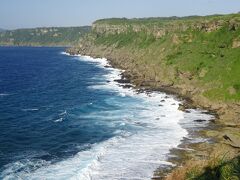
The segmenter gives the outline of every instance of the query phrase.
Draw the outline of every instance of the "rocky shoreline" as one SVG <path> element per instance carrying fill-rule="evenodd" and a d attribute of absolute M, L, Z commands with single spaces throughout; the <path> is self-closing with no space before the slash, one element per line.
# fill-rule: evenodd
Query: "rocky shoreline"
<path fill-rule="evenodd" d="M 198 95 L 190 96 L 192 95 L 191 91 L 186 94 L 182 91 L 181 87 L 174 86 L 174 84 L 162 84 L 153 80 L 146 80 L 143 78 L 139 83 L 139 80 L 143 77 L 132 74 L 132 69 L 127 64 L 123 65 L 123 64 L 119 62 L 126 62 L 126 58 L 132 59 L 130 56 L 126 56 L 124 61 L 121 61 L 122 55 L 121 57 L 115 56 L 114 51 L 104 47 L 94 47 L 88 46 L 84 48 L 71 48 L 66 51 L 70 54 L 74 55 L 78 54 L 91 56 L 96 58 L 101 57 L 107 58 L 110 62 L 111 66 L 115 68 L 123 69 L 126 71 L 122 74 L 122 78 L 120 81 L 124 83 L 131 83 L 135 85 L 137 89 L 140 89 L 146 91 L 158 91 L 163 92 L 174 95 L 184 103 L 180 106 L 180 110 L 185 111 L 186 113 L 187 109 L 197 108 L 206 109 L 210 114 L 214 114 L 216 118 L 210 122 L 208 126 L 205 128 L 195 132 L 192 132 L 191 137 L 202 137 L 210 140 L 202 143 L 190 143 L 188 139 L 184 139 L 177 149 L 172 149 L 171 154 L 169 160 L 175 163 L 179 166 L 183 165 L 188 161 L 193 159 L 198 160 L 202 160 L 207 159 L 211 156 L 215 155 L 217 149 L 220 147 L 224 149 L 223 153 L 228 152 L 231 157 L 238 153 L 236 147 L 240 147 L 240 143 L 231 139 L 235 137 L 229 137 L 228 132 L 239 132 L 239 125 L 235 124 L 234 121 L 228 121 L 225 124 L 225 116 L 231 116 L 227 118 L 231 120 L 233 107 L 227 104 L 214 104 L 209 101 L 205 104 L 203 103 L 207 101 L 197 101 L 202 98 L 197 96 Z M 163 171 L 159 169 L 154 172 L 154 179 L 162 179 L 166 177 L 168 173 L 174 169 L 167 167 L 165 167 Z M 192 149 L 195 151 L 186 151 L 186 149 Z M 238 104 L 235 105 L 238 107 Z"/>

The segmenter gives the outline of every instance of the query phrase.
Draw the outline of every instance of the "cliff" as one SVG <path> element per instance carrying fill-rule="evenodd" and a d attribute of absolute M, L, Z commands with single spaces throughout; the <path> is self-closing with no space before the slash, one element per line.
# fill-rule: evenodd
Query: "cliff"
<path fill-rule="evenodd" d="M 229 15 L 217 15 L 202 17 L 197 16 L 178 18 L 179 17 L 163 18 L 129 19 L 107 19 L 99 20 L 93 23 L 92 30 L 77 46 L 68 50 L 72 54 L 76 54 L 89 55 L 95 57 L 105 57 L 110 60 L 111 64 L 115 67 L 126 70 L 124 76 L 128 78 L 138 87 L 165 91 L 177 94 L 191 100 L 193 106 L 208 109 L 217 113 L 219 119 L 213 122 L 219 127 L 217 130 L 209 130 L 204 133 L 209 137 L 214 137 L 229 152 L 231 147 L 240 148 L 240 136 L 239 132 L 240 124 L 240 14 L 231 14 Z"/>
<path fill-rule="evenodd" d="M 71 46 L 76 45 L 83 36 L 90 31 L 91 27 L 87 26 L 83 26 L 85 27 L 54 27 L 44 28 L 22 29 L 12 30 L 0 31 L 0 45 L 10 46 L 14 45 L 15 46 Z"/>
<path fill-rule="evenodd" d="M 138 86 L 150 86 L 156 88 L 167 87 L 171 88 L 179 93 L 192 99 L 196 104 L 219 112 L 220 119 L 225 123 L 230 123 L 235 125 L 239 125 L 240 90 L 240 57 L 240 14 L 235 14 L 231 15 L 221 16 L 173 18 L 127 19 L 109 19 L 96 21 L 93 25 L 92 31 L 78 46 L 73 49 L 78 53 L 109 58 L 114 65 L 127 70 L 127 76 L 131 76 L 131 80 Z"/>

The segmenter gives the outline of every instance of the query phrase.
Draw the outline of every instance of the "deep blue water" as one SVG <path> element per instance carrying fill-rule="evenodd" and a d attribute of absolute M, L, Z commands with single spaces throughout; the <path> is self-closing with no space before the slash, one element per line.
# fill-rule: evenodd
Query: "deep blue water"
<path fill-rule="evenodd" d="M 166 159 L 170 149 L 177 146 L 186 132 L 179 124 L 180 119 L 184 119 L 184 113 L 177 110 L 179 102 L 163 93 L 153 92 L 149 94 L 139 93 L 132 89 L 125 89 L 113 80 L 118 78 L 121 71 L 111 68 L 105 68 L 106 60 L 102 59 L 94 59 L 87 57 L 68 56 L 62 52 L 66 49 L 62 48 L 0 47 L 0 179 L 90 179 L 98 180 L 127 179 L 148 179 L 152 177 L 153 171 L 161 165 L 169 165 Z M 187 119 L 195 118 L 203 118 L 208 119 L 207 115 L 196 112 L 187 115 Z"/>
<path fill-rule="evenodd" d="M 63 48 L 51 48 L 1 47 L 0 52 L 0 115 L 0 168 L 9 163 L 21 159 L 23 154 L 31 156 L 31 158 L 52 159 L 58 160 L 75 154 L 83 144 L 103 141 L 113 136 L 114 129 L 85 118 L 80 116 L 94 110 L 96 111 L 103 106 L 105 97 L 113 95 L 107 91 L 93 90 L 86 87 L 97 82 L 91 77 L 101 76 L 105 73 L 104 70 L 85 62 L 81 62 L 70 57 L 62 55 Z M 55 122 L 59 120 L 63 121 L 60 124 Z M 102 83 L 99 79 L 97 83 Z M 35 154 L 32 152 L 42 152 Z M 91 104 L 95 104 L 93 108 Z"/>

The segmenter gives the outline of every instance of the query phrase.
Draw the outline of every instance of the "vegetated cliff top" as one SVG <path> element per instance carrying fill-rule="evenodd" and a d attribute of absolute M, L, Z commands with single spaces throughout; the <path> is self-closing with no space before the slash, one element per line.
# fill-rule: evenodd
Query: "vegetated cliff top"
<path fill-rule="evenodd" d="M 91 32 L 72 52 L 97 57 L 105 57 L 110 60 L 113 65 L 117 67 L 125 70 L 124 75 L 130 78 L 132 83 L 139 87 L 144 87 L 163 90 L 175 89 L 177 93 L 193 100 L 193 104 L 216 111 L 219 119 L 217 122 L 219 128 L 211 129 L 207 135 L 218 139 L 224 144 L 228 144 L 235 149 L 240 147 L 239 138 L 240 116 L 239 112 L 240 104 L 240 14 L 232 14 L 228 15 L 216 15 L 201 17 L 194 16 L 181 18 L 173 17 L 169 18 L 119 19 L 106 19 L 95 21 Z M 229 153 L 229 149 L 224 146 L 226 152 L 221 161 L 225 164 L 214 164 L 214 169 L 210 169 L 213 176 L 216 169 L 221 171 L 236 160 L 224 162 L 225 155 Z M 208 172 L 209 168 L 205 168 L 206 172 L 198 167 L 199 171 L 196 174 L 196 167 L 194 167 L 194 172 L 198 177 L 209 178 Z M 225 177 L 232 178 L 232 174 L 230 173 Z M 235 171 L 235 167 L 228 170 Z M 214 150 L 214 157 L 217 157 Z"/>
<path fill-rule="evenodd" d="M 194 22 L 210 21 L 222 19 L 220 20 L 226 20 L 234 18 L 240 18 L 240 13 L 236 13 L 238 14 L 233 14 L 223 15 L 219 14 L 204 16 L 196 16 L 198 15 L 193 16 L 177 17 L 178 16 L 166 17 L 158 17 L 140 18 L 134 18 L 130 19 L 126 18 L 117 18 L 101 19 L 94 22 L 93 24 L 100 24 L 119 25 L 138 24 L 155 25 L 162 25 L 163 23 L 168 24 L 168 23 L 177 22 L 181 23 L 182 22 L 186 23 L 189 22 L 189 23 Z"/>
<path fill-rule="evenodd" d="M 147 31 L 148 33 L 152 33 L 154 36 L 159 37 L 169 32 L 184 31 L 191 29 L 204 30 L 210 32 L 219 29 L 226 24 L 229 24 L 229 26 L 240 26 L 240 14 L 231 14 L 229 15 L 222 15 L 200 16 L 177 17 L 149 18 L 137 18 L 133 19 L 119 18 L 104 19 L 98 20 L 93 23 L 93 29 L 98 33 L 118 33 L 125 32 L 131 30 L 135 32 L 143 31 Z"/>
<path fill-rule="evenodd" d="M 45 27 L 37 28 L 25 29 L 9 30 L 2 32 L 0 32 L 0 45 L 21 45 L 42 46 L 68 46 L 76 44 L 79 40 L 82 37 L 91 30 L 91 26 L 85 26 L 81 27 Z"/>
<path fill-rule="evenodd" d="M 145 77 L 149 79 L 157 79 L 165 84 L 173 84 L 180 88 L 188 83 L 193 90 L 188 90 L 184 86 L 186 92 L 194 94 L 201 94 L 209 99 L 222 101 L 235 102 L 240 100 L 240 50 L 240 14 L 232 14 L 228 15 L 216 15 L 200 17 L 194 16 L 178 18 L 179 17 L 161 18 L 127 19 L 124 18 L 120 19 L 109 19 L 99 20 L 93 23 L 91 35 L 84 41 L 89 42 L 97 47 L 103 46 L 114 52 L 120 52 L 129 53 L 128 58 L 133 59 L 133 64 L 145 64 L 150 67 L 155 67 L 149 69 L 149 73 L 141 70 L 137 73 L 141 74 L 145 73 Z M 164 75 L 160 75 L 163 71 L 167 71 Z M 168 83 L 162 82 L 165 78 Z M 130 63 L 127 59 L 126 64 Z M 169 75 L 168 72 L 174 72 Z M 84 49 L 89 49 L 89 46 Z"/>

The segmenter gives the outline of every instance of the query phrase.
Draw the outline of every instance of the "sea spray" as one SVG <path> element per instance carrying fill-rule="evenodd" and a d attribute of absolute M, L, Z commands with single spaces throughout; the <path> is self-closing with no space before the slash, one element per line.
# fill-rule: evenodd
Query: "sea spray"
<path fill-rule="evenodd" d="M 79 115 L 75 110 L 73 115 L 72 109 L 63 109 L 59 110 L 57 115 L 51 118 L 55 125 L 61 126 L 68 123 L 71 118 L 75 117 L 75 123 L 69 125 L 73 126 L 77 123 L 79 118 L 85 122 L 92 123 L 98 127 L 109 127 L 102 131 L 113 130 L 113 135 L 101 141 L 93 143 L 85 143 L 79 145 L 79 152 L 69 157 L 56 161 L 48 160 L 50 161 L 29 159 L 25 161 L 18 161 L 8 164 L 2 172 L 1 177 L 7 179 L 15 178 L 30 179 L 93 179 L 99 180 L 102 179 L 150 179 L 157 168 L 162 165 L 171 166 L 175 166 L 167 160 L 168 154 L 171 148 L 176 148 L 180 143 L 183 137 L 187 137 L 187 131 L 179 124 L 186 120 L 186 114 L 178 109 L 179 102 L 172 97 L 160 92 L 153 92 L 149 93 L 139 92 L 132 88 L 123 88 L 121 83 L 114 81 L 121 78 L 122 70 L 111 68 L 106 58 L 99 58 L 95 59 L 88 56 L 77 56 L 66 56 L 67 61 L 76 60 L 80 63 L 86 62 L 90 66 L 95 66 L 103 70 L 101 73 L 92 75 L 91 79 L 95 83 L 88 83 L 87 89 L 96 93 L 100 99 L 102 97 L 101 101 L 92 99 L 91 102 L 84 103 L 79 109 Z M 198 111 L 192 111 L 187 115 L 190 120 L 201 117 L 207 120 L 210 118 Z M 60 55 L 65 57 L 66 53 Z M 76 84 L 76 86 L 81 86 L 81 84 Z M 65 120 L 61 119 L 63 115 Z M 29 168 L 33 166 L 37 168 Z M 102 94 L 105 95 L 103 99 Z"/>

